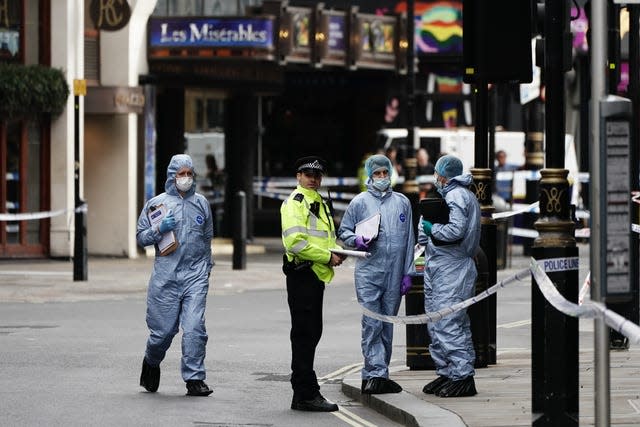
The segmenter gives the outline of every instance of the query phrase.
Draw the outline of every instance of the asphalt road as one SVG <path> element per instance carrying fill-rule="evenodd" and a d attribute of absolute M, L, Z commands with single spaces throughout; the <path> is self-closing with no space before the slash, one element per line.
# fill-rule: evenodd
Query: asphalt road
<path fill-rule="evenodd" d="M 116 299 L 105 293 L 105 299 L 30 303 L 0 302 L 0 425 L 15 426 L 49 425 L 54 426 L 96 425 L 213 426 L 398 426 L 381 415 L 345 396 L 339 389 L 344 375 L 358 371 L 361 362 L 360 345 L 360 315 L 348 271 L 325 293 L 325 324 L 323 337 L 317 352 L 316 371 L 322 382 L 322 394 L 341 405 L 340 413 L 307 413 L 290 410 L 291 392 L 289 381 L 290 346 L 288 338 L 290 323 L 284 287 L 277 289 L 228 288 L 221 282 L 212 287 L 208 301 L 206 322 L 209 334 L 206 363 L 207 381 L 215 392 L 207 398 L 187 397 L 180 373 L 180 334 L 176 336 L 164 362 L 159 393 L 146 393 L 138 384 L 146 337 L 144 296 L 139 293 L 119 295 Z M 396 341 L 400 346 L 397 352 L 398 365 L 404 366 L 404 332 L 399 326 Z M 12 276 L 0 276 L 0 286 L 9 285 Z M 217 268 L 224 268 L 224 259 Z"/>

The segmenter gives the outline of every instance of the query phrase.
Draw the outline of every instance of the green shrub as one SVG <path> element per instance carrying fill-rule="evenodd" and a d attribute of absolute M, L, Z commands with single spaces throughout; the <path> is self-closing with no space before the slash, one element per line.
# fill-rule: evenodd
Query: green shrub
<path fill-rule="evenodd" d="M 69 93 L 69 88 L 62 70 L 36 65 L 29 66 L 10 64 L 0 64 L 0 118 L 36 117 L 40 115 L 47 114 L 55 117 L 61 114 L 64 110 Z"/>

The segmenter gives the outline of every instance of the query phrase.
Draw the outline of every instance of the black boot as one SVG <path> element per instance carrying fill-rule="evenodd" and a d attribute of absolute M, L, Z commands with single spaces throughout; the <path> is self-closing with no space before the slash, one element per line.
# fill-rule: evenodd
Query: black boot
<path fill-rule="evenodd" d="M 186 380 L 187 395 L 192 396 L 208 396 L 213 392 L 203 380 Z"/>
<path fill-rule="evenodd" d="M 291 404 L 291 409 L 295 410 L 317 412 L 331 412 L 340 410 L 336 404 L 325 399 L 322 395 L 318 394 L 315 398 L 308 400 L 300 400 L 294 397 Z"/>
<path fill-rule="evenodd" d="M 473 396 L 477 394 L 475 386 L 474 377 L 470 376 L 460 380 L 452 380 L 447 383 L 441 388 L 435 394 L 440 397 L 464 397 Z"/>
<path fill-rule="evenodd" d="M 147 391 L 152 392 L 156 392 L 159 386 L 160 376 L 160 370 L 159 366 L 154 367 L 147 363 L 146 359 L 147 358 L 143 359 L 142 370 L 140 380 L 140 386 L 144 387 Z"/>
<path fill-rule="evenodd" d="M 386 378 L 380 377 L 375 377 L 367 380 L 363 386 L 361 392 L 364 394 L 377 394 L 398 393 L 402 391 L 402 387 L 394 381 Z"/>
<path fill-rule="evenodd" d="M 449 380 L 449 378 L 445 376 L 440 376 L 424 386 L 422 390 L 424 394 L 433 394 L 435 393 L 443 387 Z"/>

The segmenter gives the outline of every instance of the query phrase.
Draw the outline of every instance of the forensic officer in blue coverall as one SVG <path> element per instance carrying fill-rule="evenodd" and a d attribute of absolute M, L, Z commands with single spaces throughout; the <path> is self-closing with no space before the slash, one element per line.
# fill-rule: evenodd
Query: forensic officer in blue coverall
<path fill-rule="evenodd" d="M 463 301 L 474 295 L 477 272 L 474 260 L 479 248 L 481 212 L 477 198 L 468 188 L 472 182 L 472 175 L 463 173 L 463 164 L 456 156 L 446 155 L 438 160 L 435 166 L 436 189 L 444 198 L 449 209 L 449 222 L 445 224 L 434 224 L 421 218 L 421 226 L 419 230 L 418 243 L 426 245 L 424 278 L 425 306 L 426 312 L 433 312 Z M 433 323 L 429 323 L 428 328 L 431 340 L 429 348 L 431 356 L 435 363 L 438 378 L 424 386 L 423 392 L 443 397 L 453 397 L 470 396 L 477 394 L 474 379 L 475 352 L 473 345 L 469 317 L 464 309 Z"/>
<path fill-rule="evenodd" d="M 143 362 L 140 385 L 150 392 L 158 391 L 160 376 L 160 365 L 180 326 L 183 330 L 181 372 L 187 388 L 187 396 L 207 396 L 213 392 L 205 383 L 206 373 L 204 364 L 206 344 L 208 337 L 205 326 L 205 310 L 210 274 L 213 264 L 211 252 L 211 241 L 213 237 L 213 224 L 209 203 L 205 197 L 195 192 L 194 177 L 195 173 L 191 157 L 183 154 L 173 156 L 167 169 L 165 192 L 149 200 L 142 209 L 137 226 L 137 242 L 141 247 L 155 245 L 156 255 L 152 274 L 148 286 L 146 322 L 150 332 Z M 172 231 L 175 235 L 178 245 L 174 251 L 164 256 L 160 255 L 157 245 L 164 234 Z M 160 225 L 152 226 L 147 214 L 161 205 L 165 208 L 166 214 Z"/>
<path fill-rule="evenodd" d="M 377 313 L 388 315 L 396 315 L 399 309 L 401 298 L 411 287 L 411 280 L 408 274 L 412 268 L 415 241 L 413 229 L 411 204 L 407 197 L 391 190 L 390 176 L 393 170 L 392 162 L 385 156 L 380 154 L 369 157 L 365 162 L 365 171 L 368 177 L 367 190 L 357 195 L 350 203 L 342 219 L 338 235 L 346 245 L 370 252 L 371 258 L 357 258 L 354 276 L 357 297 L 360 304 Z M 384 322 L 363 316 L 361 346 L 364 359 L 361 393 L 369 394 L 396 393 L 402 391 L 401 386 L 389 378 L 389 366 L 392 352 L 393 324 Z M 365 236 L 355 234 L 356 224 L 371 217 L 380 213 L 380 224 L 377 237 L 368 242 Z"/>

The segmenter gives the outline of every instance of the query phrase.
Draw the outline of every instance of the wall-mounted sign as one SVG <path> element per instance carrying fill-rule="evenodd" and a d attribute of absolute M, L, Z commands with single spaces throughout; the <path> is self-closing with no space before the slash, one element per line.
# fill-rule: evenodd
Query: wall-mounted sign
<path fill-rule="evenodd" d="M 358 14 L 355 20 L 353 46 L 354 51 L 353 60 L 356 67 L 387 69 L 395 69 L 396 65 L 396 54 L 398 43 L 398 33 L 397 29 L 398 21 L 397 17 L 389 16 L 382 16 L 366 14 Z"/>
<path fill-rule="evenodd" d="M 317 30 L 323 43 L 318 43 L 318 53 L 319 61 L 324 65 L 329 65 L 346 66 L 347 56 L 347 52 L 349 44 L 348 19 L 347 14 L 343 11 L 325 10 L 321 10 L 318 28 Z"/>
<path fill-rule="evenodd" d="M 94 23 L 96 28 L 106 31 L 116 31 L 121 29 L 127 25 L 131 16 L 130 6 L 126 0 L 92 0 L 89 9 L 90 16 Z"/>
<path fill-rule="evenodd" d="M 84 107 L 85 113 L 94 114 L 122 114 L 129 113 L 142 114 L 145 103 L 145 97 L 141 87 L 112 87 L 100 86 L 98 87 L 88 87 L 86 94 Z"/>
<path fill-rule="evenodd" d="M 311 62 L 311 55 L 313 39 L 315 35 L 313 10 L 311 8 L 295 7 L 285 6 L 280 17 L 279 40 L 280 54 L 280 62 L 284 63 L 286 62 L 307 63 Z"/>
<path fill-rule="evenodd" d="M 164 59 L 180 57 L 199 57 L 203 58 L 222 57 L 265 59 L 273 59 L 274 51 L 274 21 L 272 17 L 258 17 L 244 18 L 240 17 L 228 18 L 182 17 L 168 17 L 164 18 L 151 18 L 148 23 L 148 59 Z"/>

